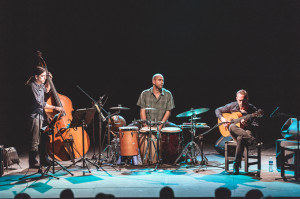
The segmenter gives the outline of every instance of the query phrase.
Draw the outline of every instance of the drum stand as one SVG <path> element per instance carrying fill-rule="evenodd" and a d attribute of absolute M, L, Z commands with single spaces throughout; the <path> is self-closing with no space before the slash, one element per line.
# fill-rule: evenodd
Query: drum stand
<path fill-rule="evenodd" d="M 152 123 L 150 119 L 148 123 L 150 127 L 149 137 L 147 139 L 147 143 L 145 151 L 145 154 L 142 162 L 143 166 L 147 156 L 148 154 L 148 158 L 149 166 L 152 162 L 153 164 L 152 155 L 152 143 L 155 150 L 156 155 L 157 155 L 159 161 L 159 157 L 156 146 L 155 147 L 155 142 L 152 138 Z M 149 150 L 149 155 L 148 153 Z"/>
<path fill-rule="evenodd" d="M 162 161 L 159 155 L 160 155 L 160 140 L 161 140 L 160 136 L 159 125 L 161 124 L 157 123 L 157 153 L 158 161 L 154 170 L 155 171 L 157 170 L 158 166 L 162 164 Z"/>
<path fill-rule="evenodd" d="M 149 120 L 146 120 L 147 125 L 151 126 L 150 127 L 149 138 L 148 136 L 147 145 L 145 150 L 145 154 L 144 157 L 142 161 L 143 166 L 144 166 L 144 162 L 147 156 L 147 154 L 149 157 L 148 162 L 149 160 L 149 166 L 152 162 L 153 164 L 152 155 L 152 143 L 155 150 L 156 155 L 158 160 L 155 168 L 154 170 L 155 172 L 159 164 L 161 164 L 160 158 L 159 155 L 159 136 L 160 138 L 159 131 L 159 126 L 160 122 L 152 122 L 149 110 L 145 113 L 148 115 Z M 155 142 L 152 138 L 152 125 L 157 125 L 157 147 L 156 149 Z M 149 155 L 148 155 L 148 151 L 149 151 Z"/>
<path fill-rule="evenodd" d="M 120 170 L 118 165 L 117 164 L 117 158 L 119 157 L 118 148 L 118 140 L 115 140 L 115 141 L 112 145 L 110 139 L 111 130 L 110 128 L 111 126 L 109 122 L 107 124 L 107 145 L 103 151 L 103 153 L 107 153 L 106 157 L 97 164 L 102 165 L 103 163 L 103 161 L 107 161 L 107 163 L 112 163 L 108 165 L 110 166 L 116 170 L 118 171 Z M 109 114 L 107 118 L 111 118 L 114 114 Z M 116 167 L 118 168 L 115 168 Z"/>
<path fill-rule="evenodd" d="M 199 161 L 197 159 L 197 155 L 200 154 L 202 159 L 200 163 L 198 164 L 202 165 L 206 165 L 207 163 L 207 158 L 204 156 L 203 151 L 203 138 L 202 136 L 201 145 L 201 150 L 198 145 L 194 140 L 195 132 L 196 130 L 194 117 L 197 116 L 193 114 L 191 117 L 191 122 L 192 124 L 190 132 L 191 134 L 191 141 L 185 146 L 183 150 L 174 163 L 175 166 L 182 156 L 184 156 L 186 160 L 188 155 L 188 159 L 190 159 L 192 164 L 196 165 Z"/>

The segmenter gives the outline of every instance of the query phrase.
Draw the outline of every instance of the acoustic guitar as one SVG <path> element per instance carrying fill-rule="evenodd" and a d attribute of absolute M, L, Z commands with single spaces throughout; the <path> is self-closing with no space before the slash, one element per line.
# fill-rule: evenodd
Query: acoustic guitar
<path fill-rule="evenodd" d="M 254 113 L 245 115 L 246 116 L 242 116 L 242 113 L 240 112 L 227 113 L 223 113 L 222 115 L 227 121 L 231 121 L 228 123 L 238 125 L 236 126 L 241 127 L 241 125 L 240 123 L 242 119 L 246 120 L 246 121 L 250 119 L 250 118 L 257 117 L 262 117 L 264 113 L 264 111 L 260 109 Z M 223 124 L 219 126 L 220 134 L 221 132 L 222 136 L 226 137 L 230 136 L 230 133 L 227 127 L 225 126 L 228 126 Z M 218 124 L 222 123 L 220 119 L 218 119 Z"/>

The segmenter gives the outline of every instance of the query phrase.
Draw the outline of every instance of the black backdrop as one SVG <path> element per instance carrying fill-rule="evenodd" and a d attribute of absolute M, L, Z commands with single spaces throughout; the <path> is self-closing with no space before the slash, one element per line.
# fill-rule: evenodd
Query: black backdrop
<path fill-rule="evenodd" d="M 25 144 L 26 132 L 24 128 L 25 121 L 23 95 L 24 97 L 24 83 L 28 77 L 30 69 L 36 64 L 35 54 L 37 50 L 42 51 L 49 69 L 54 76 L 53 80 L 59 93 L 67 96 L 72 100 L 74 108 L 91 107 L 90 100 L 75 87 L 80 86 L 96 100 L 103 94 L 110 95 L 104 109 L 121 104 L 132 109 L 120 114 L 130 123 L 134 118 L 139 119 L 139 110 L 136 103 L 141 91 L 151 86 L 151 78 L 154 73 L 162 73 L 165 78 L 165 87 L 171 91 L 174 97 L 176 108 L 172 112 L 170 121 L 180 124 L 188 119 L 177 119 L 175 115 L 193 108 L 210 107 L 210 111 L 201 115 L 202 121 L 212 126 L 216 123 L 214 109 L 235 99 L 235 92 L 244 87 L 250 94 L 250 101 L 258 107 L 265 110 L 266 115 L 262 120 L 262 136 L 265 142 L 272 143 L 276 138 L 280 138 L 280 127 L 287 118 L 268 118 L 275 107 L 280 106 L 280 111 L 295 114 L 299 113 L 299 41 L 300 37 L 299 10 L 300 3 L 295 1 L 210 1 L 188 0 L 188 1 L 59 1 L 1 1 L 0 24 L 1 87 L 0 144 L 19 147 Z M 206 143 L 214 143 L 221 134 L 216 129 L 205 137 Z"/>

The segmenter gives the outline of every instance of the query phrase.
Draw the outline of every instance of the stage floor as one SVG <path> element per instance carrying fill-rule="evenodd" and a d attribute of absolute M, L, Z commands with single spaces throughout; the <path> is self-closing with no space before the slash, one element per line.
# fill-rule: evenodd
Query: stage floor
<path fill-rule="evenodd" d="M 19 153 L 22 170 L 18 165 L 14 165 L 7 171 L 5 171 L 4 176 L 0 177 L 0 198 L 13 198 L 18 193 L 23 192 L 27 193 L 33 198 L 58 198 L 61 191 L 69 187 L 74 192 L 75 198 L 94 198 L 96 194 L 101 193 L 112 194 L 118 198 L 133 198 L 158 197 L 162 187 L 167 186 L 171 187 L 174 191 L 176 197 L 188 198 L 189 197 L 209 197 L 213 198 L 215 189 L 219 187 L 226 187 L 230 189 L 233 197 L 241 197 L 245 196 L 246 192 L 252 189 L 260 189 L 265 196 L 280 197 L 296 197 L 300 196 L 300 184 L 292 179 L 287 182 L 280 179 L 280 171 L 276 171 L 275 147 L 262 150 L 262 169 L 260 177 L 246 174 L 241 170 L 241 175 L 231 175 L 224 171 L 224 157 L 220 155 L 210 145 L 204 147 L 204 153 L 208 160 L 208 166 L 196 166 L 182 165 L 179 167 L 163 165 L 155 172 L 153 167 L 131 166 L 120 166 L 120 171 L 108 165 L 103 165 L 101 169 L 97 170 L 94 166 L 91 166 L 91 174 L 87 174 L 87 169 L 82 169 L 76 166 L 69 169 L 74 175 L 73 177 L 65 171 L 60 171 L 54 175 L 60 179 L 50 178 L 38 179 L 40 174 L 32 176 L 26 180 L 18 180 L 23 176 L 37 172 L 37 169 L 28 169 L 28 156 Z M 274 172 L 268 172 L 269 167 L 268 163 L 270 156 L 274 159 Z M 63 165 L 70 165 L 70 162 L 59 162 Z M 287 171 L 287 176 L 293 175 L 293 171 Z M 89 152 L 86 157 L 91 158 L 93 153 Z M 249 168 L 255 170 L 257 166 L 252 166 Z M 82 162 L 77 164 L 81 166 Z"/>

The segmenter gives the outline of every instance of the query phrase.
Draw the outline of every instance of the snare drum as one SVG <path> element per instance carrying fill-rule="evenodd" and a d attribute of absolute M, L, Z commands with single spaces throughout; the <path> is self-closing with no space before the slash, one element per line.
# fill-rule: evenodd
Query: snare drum
<path fill-rule="evenodd" d="M 162 158 L 164 163 L 168 163 L 172 164 L 175 162 L 179 155 L 181 150 L 180 136 L 182 131 L 181 128 L 177 127 L 166 127 L 161 129 L 161 152 Z"/>
<path fill-rule="evenodd" d="M 138 127 L 132 126 L 127 126 L 125 127 L 119 127 L 120 145 L 120 152 L 121 156 L 133 156 L 138 155 Z"/>
<path fill-rule="evenodd" d="M 157 163 L 158 159 L 157 154 L 155 149 L 157 149 L 157 141 L 156 137 L 157 133 L 157 128 L 155 127 L 151 127 L 152 134 L 151 137 L 154 142 L 150 142 L 147 150 L 147 143 L 150 136 L 150 127 L 142 127 L 139 132 L 139 146 L 141 158 L 143 164 L 151 163 L 153 164 Z M 150 163 L 149 158 L 150 157 L 151 157 L 151 161 Z M 151 152 L 151 156 L 150 155 Z"/>

